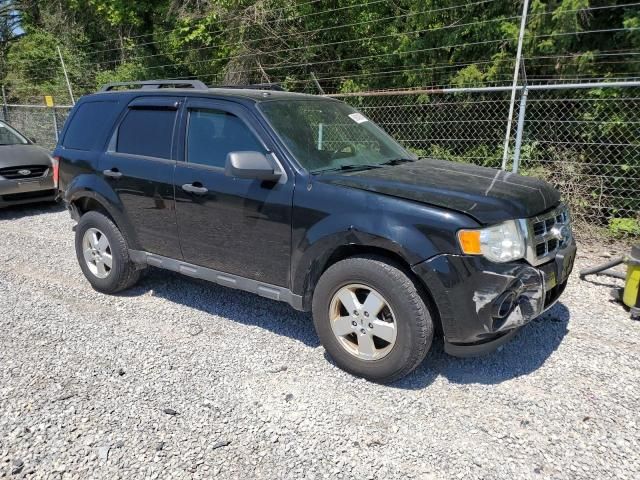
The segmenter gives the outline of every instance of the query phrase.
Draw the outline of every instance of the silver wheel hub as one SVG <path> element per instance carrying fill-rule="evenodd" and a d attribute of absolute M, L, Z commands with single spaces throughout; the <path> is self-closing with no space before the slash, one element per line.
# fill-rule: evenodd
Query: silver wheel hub
<path fill-rule="evenodd" d="M 396 342 L 397 332 L 396 318 L 389 304 L 383 296 L 371 287 L 361 284 L 348 284 L 339 289 L 334 295 L 330 303 L 329 314 L 332 331 L 343 348 L 349 353 L 362 360 L 377 360 L 389 354 Z"/>
<path fill-rule="evenodd" d="M 90 228 L 84 233 L 82 244 L 84 260 L 91 273 L 98 278 L 102 279 L 108 277 L 112 269 L 113 261 L 111 248 L 108 240 L 104 233 L 96 228 Z"/>

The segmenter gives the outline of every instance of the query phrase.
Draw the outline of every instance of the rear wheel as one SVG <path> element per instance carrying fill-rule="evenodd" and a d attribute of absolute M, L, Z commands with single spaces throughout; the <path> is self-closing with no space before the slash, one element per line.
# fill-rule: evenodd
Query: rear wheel
<path fill-rule="evenodd" d="M 120 231 L 110 218 L 97 211 L 90 211 L 82 216 L 76 228 L 75 246 L 77 259 L 84 274 L 95 290 L 105 293 L 115 293 L 132 286 L 140 279 L 141 270 L 130 260 L 126 241 Z"/>
<path fill-rule="evenodd" d="M 377 382 L 386 383 L 399 379 L 413 370 L 426 356 L 433 338 L 433 324 L 430 313 L 412 279 L 398 266 L 378 257 L 353 257 L 334 264 L 322 275 L 315 289 L 312 306 L 315 328 L 324 347 L 339 367 L 351 373 Z"/>

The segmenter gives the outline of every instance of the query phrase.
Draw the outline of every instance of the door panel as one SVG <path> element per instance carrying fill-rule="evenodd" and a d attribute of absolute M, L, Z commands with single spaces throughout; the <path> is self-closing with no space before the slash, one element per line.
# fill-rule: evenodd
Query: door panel
<path fill-rule="evenodd" d="M 291 230 L 291 206 L 293 191 L 293 177 L 278 183 L 228 177 L 221 166 L 228 150 L 255 150 L 259 148 L 264 152 L 272 151 L 269 145 L 263 143 L 266 136 L 259 126 L 242 107 L 222 102 L 198 100 L 187 104 L 188 113 L 185 118 L 183 155 L 186 161 L 177 163 L 175 173 L 176 210 L 184 260 L 190 263 L 280 286 L 289 286 L 289 273 Z M 206 117 L 202 111 L 217 112 L 205 121 L 189 124 L 189 117 Z M 198 164 L 193 161 L 208 162 L 209 166 Z M 221 119 L 216 115 L 231 115 Z M 203 158 L 209 151 L 210 159 Z"/>
<path fill-rule="evenodd" d="M 114 134 L 108 150 L 100 160 L 99 170 L 105 181 L 110 184 L 118 196 L 123 210 L 130 220 L 143 250 L 172 258 L 182 259 L 175 210 L 173 178 L 175 165 L 173 139 L 177 121 L 179 98 L 161 97 L 141 97 L 129 104 L 128 109 Z"/>
<path fill-rule="evenodd" d="M 179 242 L 175 211 L 173 177 L 175 162 L 165 160 L 131 156 L 114 153 L 105 153 L 100 162 L 100 170 L 106 182 L 110 184 L 118 196 L 125 214 L 130 220 L 143 250 L 172 258 L 182 258 Z M 109 171 L 115 171 L 122 174 L 119 178 L 105 175 Z"/>

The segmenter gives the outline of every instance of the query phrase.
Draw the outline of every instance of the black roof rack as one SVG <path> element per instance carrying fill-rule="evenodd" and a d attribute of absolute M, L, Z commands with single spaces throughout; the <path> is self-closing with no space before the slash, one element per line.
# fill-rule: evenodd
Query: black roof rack
<path fill-rule="evenodd" d="M 269 90 L 274 91 L 285 91 L 283 87 L 279 84 L 273 83 L 262 83 L 258 84 L 236 85 L 223 85 L 212 87 L 213 88 L 241 89 Z"/>
<path fill-rule="evenodd" d="M 150 80 L 148 81 L 140 81 L 118 82 L 109 83 L 103 86 L 100 91 L 103 92 L 110 91 L 117 87 L 126 86 L 138 86 L 142 89 L 157 89 L 168 86 L 175 88 L 192 88 L 198 90 L 207 90 L 208 88 L 204 83 L 198 80 Z"/>

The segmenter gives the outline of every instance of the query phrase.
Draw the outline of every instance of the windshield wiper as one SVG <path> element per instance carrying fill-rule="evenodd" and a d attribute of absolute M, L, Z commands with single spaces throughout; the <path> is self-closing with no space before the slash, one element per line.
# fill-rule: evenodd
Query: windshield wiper
<path fill-rule="evenodd" d="M 315 174 L 327 172 L 344 171 L 351 171 L 373 169 L 378 168 L 382 168 L 382 164 L 353 164 L 351 165 L 343 165 L 329 168 L 312 170 L 311 173 Z"/>
<path fill-rule="evenodd" d="M 417 159 L 407 158 L 396 158 L 384 162 L 380 165 L 397 165 L 402 163 L 415 162 L 416 160 Z"/>

